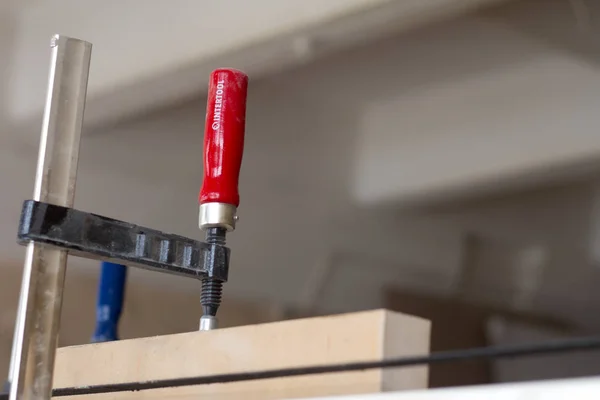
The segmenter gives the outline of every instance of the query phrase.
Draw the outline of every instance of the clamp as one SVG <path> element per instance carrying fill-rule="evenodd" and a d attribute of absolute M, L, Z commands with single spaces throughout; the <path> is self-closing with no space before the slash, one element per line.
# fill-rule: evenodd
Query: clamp
<path fill-rule="evenodd" d="M 242 72 L 231 69 L 217 69 L 210 76 L 204 145 L 204 178 L 199 198 L 199 225 L 206 233 L 206 242 L 168 233 L 72 208 L 91 51 L 91 43 L 57 35 L 51 41 L 51 63 L 48 93 L 43 122 L 33 199 L 24 201 L 18 231 L 18 243 L 27 246 L 27 250 L 13 345 L 9 378 L 10 399 L 50 399 L 67 255 L 72 255 L 198 279 L 202 281 L 201 301 L 203 312 L 200 325 L 201 330 L 215 329 L 217 325 L 216 314 L 221 302 L 222 286 L 228 279 L 230 251 L 225 245 L 225 233 L 234 229 L 239 205 L 238 182 L 243 150 L 246 100 L 248 77 Z"/>

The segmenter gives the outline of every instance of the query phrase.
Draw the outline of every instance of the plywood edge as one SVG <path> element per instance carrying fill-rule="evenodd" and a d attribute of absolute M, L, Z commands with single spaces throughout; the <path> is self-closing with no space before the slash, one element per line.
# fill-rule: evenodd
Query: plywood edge
<path fill-rule="evenodd" d="M 431 322 L 427 319 L 389 311 L 384 311 L 383 321 L 384 327 L 382 331 L 382 354 L 383 358 L 390 358 L 416 356 L 430 354 Z M 429 370 L 427 365 L 414 367 L 381 369 L 380 391 L 395 391 L 418 387 L 427 389 L 428 385 Z"/>

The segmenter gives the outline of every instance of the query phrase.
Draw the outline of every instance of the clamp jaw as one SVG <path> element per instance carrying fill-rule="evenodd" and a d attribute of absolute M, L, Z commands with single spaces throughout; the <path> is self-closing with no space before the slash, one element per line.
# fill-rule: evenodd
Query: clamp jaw
<path fill-rule="evenodd" d="M 32 200 L 26 200 L 23 205 L 18 232 L 18 243 L 24 245 L 33 242 L 46 246 L 67 250 L 69 254 L 85 258 L 113 262 L 144 269 L 198 279 L 209 277 L 225 282 L 228 278 L 230 248 L 217 244 L 210 244 L 90 213 L 70 208 Z"/>

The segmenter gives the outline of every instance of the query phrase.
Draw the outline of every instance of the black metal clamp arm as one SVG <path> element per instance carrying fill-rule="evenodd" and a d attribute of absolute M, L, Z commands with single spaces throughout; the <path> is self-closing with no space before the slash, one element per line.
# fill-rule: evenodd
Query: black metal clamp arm
<path fill-rule="evenodd" d="M 150 270 L 201 279 L 209 277 L 223 282 L 227 282 L 229 265 L 230 249 L 218 244 L 210 244 L 113 219 L 69 208 L 31 200 L 26 200 L 23 205 L 18 234 L 18 242 L 25 245 L 31 241 L 67 250 L 72 255 L 87 258 L 115 262 Z"/>

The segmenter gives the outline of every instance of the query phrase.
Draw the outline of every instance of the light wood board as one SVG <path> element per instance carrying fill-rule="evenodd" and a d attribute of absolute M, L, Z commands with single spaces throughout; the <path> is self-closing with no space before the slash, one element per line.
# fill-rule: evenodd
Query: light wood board
<path fill-rule="evenodd" d="M 430 322 L 423 319 L 382 310 L 372 311 L 222 329 L 208 332 L 194 332 L 63 348 L 59 349 L 56 360 L 54 383 L 55 388 L 188 377 L 357 361 L 379 360 L 390 357 L 428 354 L 429 348 Z M 390 370 L 370 370 L 357 372 L 313 375 L 242 382 L 93 395 L 92 399 L 271 399 L 366 393 L 427 388 L 427 368 L 420 366 Z"/>

